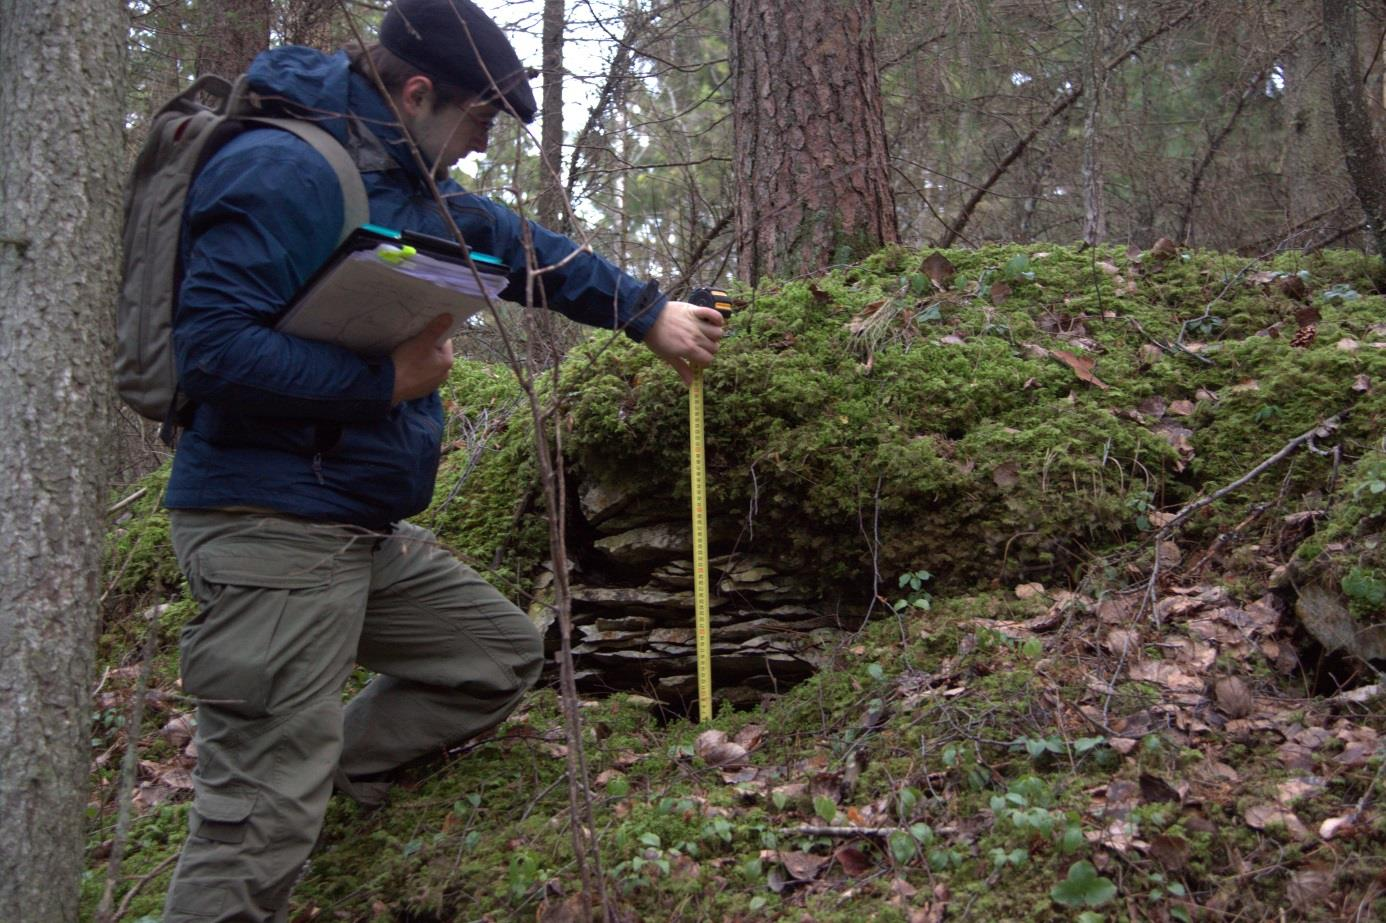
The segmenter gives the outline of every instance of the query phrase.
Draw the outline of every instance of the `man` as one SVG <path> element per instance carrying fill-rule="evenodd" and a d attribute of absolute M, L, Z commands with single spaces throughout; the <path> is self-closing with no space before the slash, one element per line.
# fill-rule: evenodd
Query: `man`
<path fill-rule="evenodd" d="M 285 920 L 289 891 L 316 838 L 333 785 L 365 804 L 382 802 L 391 769 L 481 732 L 505 718 L 541 671 L 542 639 L 522 612 L 405 518 L 425 509 L 432 496 L 444 421 L 437 392 L 453 361 L 445 316 L 384 358 L 361 357 L 330 343 L 301 340 L 273 329 L 295 292 L 332 251 L 344 214 L 339 180 L 320 154 L 288 132 L 260 127 L 235 137 L 208 161 L 189 192 L 182 243 L 183 278 L 174 335 L 181 389 L 194 404 L 166 492 L 175 549 L 201 611 L 182 633 L 183 688 L 199 700 L 195 789 L 187 840 L 166 900 L 165 922 Z M 297 117 L 314 117 L 345 145 L 362 171 L 374 224 L 443 236 L 451 232 L 426 185 L 431 172 L 469 246 L 503 259 L 513 270 L 504 297 L 523 302 L 528 254 L 519 217 L 446 178 L 448 167 L 469 153 L 484 151 L 491 121 L 503 112 L 529 122 L 537 109 L 525 72 L 505 36 L 468 0 L 398 0 L 383 19 L 379 46 L 331 56 L 297 47 L 262 54 L 251 67 L 252 88 L 266 101 Z M 717 311 L 669 300 L 558 234 L 528 226 L 536 264 L 561 267 L 541 276 L 544 304 L 586 324 L 623 329 L 689 378 L 715 356 L 723 329 Z M 343 709 L 340 690 L 357 661 L 379 674 Z M 377 71 L 390 100 L 376 90 Z"/>

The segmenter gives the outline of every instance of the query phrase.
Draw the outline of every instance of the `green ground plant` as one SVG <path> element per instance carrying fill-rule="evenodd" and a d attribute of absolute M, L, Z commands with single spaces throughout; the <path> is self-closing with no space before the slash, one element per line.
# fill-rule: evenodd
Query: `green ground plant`
<path fill-rule="evenodd" d="M 824 652 L 815 677 L 699 727 L 628 694 L 583 703 L 595 829 L 612 901 L 626 920 L 970 920 L 1107 921 L 1294 918 L 1313 921 L 1386 915 L 1378 874 L 1385 859 L 1380 708 L 1314 689 L 1311 677 L 1333 666 L 1299 662 L 1291 618 L 1238 634 L 1291 565 L 1328 581 L 1365 625 L 1380 623 L 1386 516 L 1386 355 L 1382 297 L 1371 293 L 1372 260 L 1352 253 L 1282 254 L 1267 263 L 1197 251 L 1162 260 L 1113 248 L 1004 247 L 944 253 L 951 276 L 928 253 L 893 247 L 825 276 L 743 291 L 731 338 L 706 382 L 710 507 L 755 515 L 756 552 L 816 581 L 826 596 L 880 594 L 868 620 Z M 318 850 L 295 895 L 297 919 L 426 923 L 556 919 L 577 888 L 557 697 L 541 688 L 496 732 L 408 770 L 389 810 L 371 813 L 334 798 Z M 176 633 L 191 615 L 157 503 L 164 473 L 114 519 L 106 551 L 108 595 L 100 655 L 105 676 L 94 705 L 88 912 L 103 891 L 125 745 L 134 738 L 145 761 L 119 889 L 125 920 L 157 919 L 171 859 L 185 835 L 187 794 L 163 774 L 181 752 L 160 729 L 192 707 L 176 690 Z M 450 421 L 435 505 L 418 519 L 524 603 L 548 552 L 542 505 L 533 503 L 532 426 L 509 371 L 460 362 L 445 393 Z M 684 395 L 673 376 L 632 345 L 591 341 L 561 368 L 566 448 L 575 478 L 627 481 L 638 494 L 686 500 Z M 1336 413 L 1343 421 L 1332 435 L 1201 511 L 1173 533 L 1161 532 L 1174 511 L 1236 480 L 1278 448 Z M 140 729 L 125 726 L 150 606 L 161 604 L 151 700 Z M 711 728 L 750 742 L 744 762 L 716 767 L 700 754 L 699 734 Z M 1183 569 L 1144 596 L 1158 537 L 1177 546 Z M 1290 346 L 1304 308 L 1318 311 L 1317 336 L 1307 347 Z M 1221 697 L 1216 681 L 1236 677 L 1246 699 Z M 1285 294 L 1288 276 L 1306 283 L 1306 301 Z"/>

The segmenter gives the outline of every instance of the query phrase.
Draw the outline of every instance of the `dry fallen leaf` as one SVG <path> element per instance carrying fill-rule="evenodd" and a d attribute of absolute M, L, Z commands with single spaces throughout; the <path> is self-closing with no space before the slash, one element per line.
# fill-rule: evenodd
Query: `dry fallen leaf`
<path fill-rule="evenodd" d="M 728 740 L 725 732 L 720 730 L 708 730 L 699 735 L 695 743 L 695 753 L 711 766 L 722 768 L 736 768 L 744 765 L 747 755 L 747 748 Z"/>
<path fill-rule="evenodd" d="M 179 715 L 172 718 L 162 727 L 160 732 L 174 748 L 181 749 L 193 737 L 193 728 L 189 717 L 185 715 Z"/>
<path fill-rule="evenodd" d="M 795 880 L 806 881 L 814 879 L 822 868 L 829 862 L 829 858 L 796 851 L 781 851 L 778 858 L 787 871 Z"/>
<path fill-rule="evenodd" d="M 1214 697 L 1219 709 L 1230 718 L 1241 718 L 1251 714 L 1254 704 L 1254 699 L 1244 683 L 1238 678 L 1233 676 L 1220 678 L 1214 685 Z"/>
<path fill-rule="evenodd" d="M 1143 415 L 1159 418 L 1165 416 L 1167 405 L 1164 399 L 1157 395 L 1153 395 L 1141 401 L 1136 407 Z"/>
<path fill-rule="evenodd" d="M 1151 248 L 1149 255 L 1158 260 L 1167 260 L 1172 259 L 1178 255 L 1178 246 L 1171 240 L 1164 237 L 1160 237 Z"/>
<path fill-rule="evenodd" d="M 1006 462 L 996 467 L 992 473 L 992 478 L 995 484 L 1003 490 L 1007 490 L 1019 484 L 1019 464 L 1015 462 Z"/>
<path fill-rule="evenodd" d="M 1321 911 L 1327 902 L 1336 892 L 1336 875 L 1332 867 L 1316 866 L 1296 871 L 1291 877 L 1287 892 L 1291 904 L 1298 910 L 1305 913 Z"/>
<path fill-rule="evenodd" d="M 1109 631 L 1103 642 L 1104 647 L 1113 654 L 1127 654 L 1139 650 L 1140 642 L 1139 632 L 1131 629 L 1117 628 Z"/>
<path fill-rule="evenodd" d="M 1044 594 L 1045 590 L 1042 583 L 1034 582 L 1017 585 L 1014 590 L 1015 597 L 1023 600 L 1032 598 Z"/>
<path fill-rule="evenodd" d="M 934 252 L 924 259 L 920 267 L 920 271 L 930 278 L 937 290 L 942 291 L 946 289 L 956 273 L 956 269 L 950 261 L 939 252 Z"/>
<path fill-rule="evenodd" d="M 1202 691 L 1204 683 L 1201 679 L 1182 670 L 1174 664 L 1162 661 L 1142 661 L 1133 665 L 1130 670 L 1130 676 L 1133 680 L 1153 682 L 1175 691 L 1198 692 Z"/>
<path fill-rule="evenodd" d="M 1307 839 L 1308 831 L 1294 813 L 1274 804 L 1262 804 L 1248 807 L 1244 813 L 1244 818 L 1249 826 L 1255 829 L 1262 830 L 1275 825 L 1283 826 L 1295 839 Z"/>
<path fill-rule="evenodd" d="M 759 747 L 765 735 L 765 727 L 757 724 L 751 724 L 744 727 L 733 736 L 733 742 L 743 747 L 749 752 Z"/>
<path fill-rule="evenodd" d="M 1164 351 L 1159 347 L 1148 343 L 1141 346 L 1138 352 L 1139 363 L 1143 367 L 1149 367 L 1160 361 L 1164 355 Z"/>
<path fill-rule="evenodd" d="M 1158 803 L 1169 802 L 1179 804 L 1183 799 L 1181 793 L 1174 787 L 1159 777 L 1149 773 L 1141 773 L 1138 779 L 1138 783 L 1143 801 L 1147 803 Z"/>
<path fill-rule="evenodd" d="M 1153 837 L 1150 842 L 1150 853 L 1152 857 L 1168 870 L 1177 871 L 1183 867 L 1187 861 L 1189 854 L 1189 844 L 1183 839 L 1177 836 L 1160 834 Z"/>
<path fill-rule="evenodd" d="M 1092 371 L 1095 365 L 1095 360 L 1091 358 L 1078 356 L 1063 350 L 1051 350 L 1052 355 L 1070 367 L 1078 378 L 1103 390 L 1107 390 L 1109 386 L 1096 377 Z"/>
<path fill-rule="evenodd" d="M 589 919 L 588 908 L 580 891 L 560 900 L 545 899 L 538 909 L 536 916 L 538 923 L 584 923 Z"/>
<path fill-rule="evenodd" d="M 845 873 L 853 877 L 859 877 L 868 873 L 872 869 L 872 865 L 863 852 L 855 847 L 849 846 L 842 846 L 834 853 L 834 857 L 842 867 Z"/>

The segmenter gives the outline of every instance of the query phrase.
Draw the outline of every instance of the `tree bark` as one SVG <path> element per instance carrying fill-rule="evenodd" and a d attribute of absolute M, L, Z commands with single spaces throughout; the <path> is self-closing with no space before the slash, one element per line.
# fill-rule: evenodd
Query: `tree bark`
<path fill-rule="evenodd" d="M 735 151 L 738 180 L 736 214 L 739 275 L 752 284 L 766 274 L 795 275 L 817 270 L 898 240 L 874 42 L 874 2 L 838 0 L 732 0 L 731 16 Z"/>
<path fill-rule="evenodd" d="M 200 25 L 195 66 L 197 75 L 215 74 L 231 79 L 245 71 L 254 57 L 269 46 L 271 7 L 270 0 L 202 0 L 200 7 Z"/>
<path fill-rule="evenodd" d="M 1083 84 L 1091 88 L 1087 95 L 1088 108 L 1084 118 L 1081 174 L 1084 212 L 1083 241 L 1089 246 L 1095 246 L 1106 238 L 1106 219 L 1103 190 L 1104 185 L 1100 130 L 1105 84 L 1108 74 L 1103 65 L 1103 42 L 1104 36 L 1103 5 L 1099 3 L 1090 8 L 1086 30 L 1088 41 L 1087 73 Z"/>
<path fill-rule="evenodd" d="M 543 80 L 541 116 L 541 190 L 537 205 L 537 217 L 540 223 L 550 228 L 566 232 L 568 225 L 566 218 L 565 187 L 562 177 L 563 111 L 563 34 L 566 23 L 564 0 L 545 0 L 543 13 L 542 60 Z"/>
<path fill-rule="evenodd" d="M 0 918 L 10 923 L 77 920 L 89 751 L 90 701 L 106 491 L 103 475 L 110 443 L 112 394 L 110 368 L 118 265 L 125 43 L 128 23 L 123 4 L 109 0 L 0 0 L 0 224 L 0 407 L 0 468 L 6 472 L 0 492 L 0 702 L 0 895 Z"/>
<path fill-rule="evenodd" d="M 1334 115 L 1348 172 L 1378 253 L 1386 255 L 1386 173 L 1386 161 L 1375 138 L 1363 88 L 1359 54 L 1355 3 L 1344 0 L 1323 0 L 1322 7 L 1327 50 L 1331 68 L 1330 84 Z"/>

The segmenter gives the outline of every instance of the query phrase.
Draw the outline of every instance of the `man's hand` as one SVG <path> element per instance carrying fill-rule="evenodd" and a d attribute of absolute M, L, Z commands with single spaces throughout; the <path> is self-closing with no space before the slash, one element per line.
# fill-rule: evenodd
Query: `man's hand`
<path fill-rule="evenodd" d="M 453 363 L 453 349 L 451 339 L 446 336 L 452 322 L 451 316 L 444 314 L 434 318 L 421 332 L 397 346 L 391 354 L 395 373 L 392 405 L 429 395 L 445 381 Z"/>
<path fill-rule="evenodd" d="M 644 343 L 653 352 L 676 370 L 686 385 L 692 384 L 694 368 L 708 367 L 717 352 L 724 332 L 724 318 L 715 308 L 698 306 L 685 302 L 669 301 L 644 338 Z"/>

